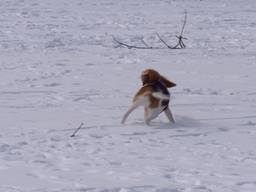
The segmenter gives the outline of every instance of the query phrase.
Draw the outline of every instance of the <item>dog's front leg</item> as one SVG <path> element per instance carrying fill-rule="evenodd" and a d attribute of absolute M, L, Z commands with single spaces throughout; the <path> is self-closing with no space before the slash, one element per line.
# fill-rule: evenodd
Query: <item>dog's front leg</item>
<path fill-rule="evenodd" d="M 164 110 L 165 114 L 169 120 L 170 122 L 175 123 L 175 121 L 172 114 L 171 109 L 170 111 L 169 107 L 168 107 Z"/>

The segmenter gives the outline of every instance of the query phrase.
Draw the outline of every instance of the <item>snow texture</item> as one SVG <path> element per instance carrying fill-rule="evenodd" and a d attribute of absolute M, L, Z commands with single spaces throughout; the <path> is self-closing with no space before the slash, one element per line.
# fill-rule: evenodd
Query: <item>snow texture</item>
<path fill-rule="evenodd" d="M 0 192 L 256 192 L 256 92 L 255 88 L 256 56 L 256 0 L 98 0 L 0 0 L 0 7 L 0 181 Z M 143 109 L 136 110 L 128 119 L 125 125 L 120 124 L 123 115 L 131 103 L 132 97 L 141 85 L 139 77 L 142 69 L 153 68 L 177 83 L 177 87 L 171 90 L 171 108 L 176 120 L 176 125 L 169 124 L 165 116 L 161 115 L 148 126 L 143 122 Z M 170 45 L 175 45 L 183 22 L 185 9 L 188 17 L 184 33 L 187 49 L 174 50 L 166 49 L 156 36 L 157 31 Z M 142 39 L 150 45 L 163 47 L 165 49 L 147 50 L 139 50 L 116 47 L 112 35 L 123 42 L 140 45 Z M 74 137 L 70 136 L 82 121 L 85 125 Z"/>

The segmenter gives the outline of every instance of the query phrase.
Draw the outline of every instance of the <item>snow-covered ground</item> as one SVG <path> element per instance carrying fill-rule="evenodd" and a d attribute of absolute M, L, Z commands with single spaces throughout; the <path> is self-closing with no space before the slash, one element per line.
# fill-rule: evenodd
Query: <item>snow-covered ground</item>
<path fill-rule="evenodd" d="M 256 91 L 255 87 L 256 75 L 256 0 L 98 0 L 0 0 L 0 180 L 0 192 L 174 192 L 256 192 Z M 131 102 L 132 97 L 141 85 L 139 75 L 145 68 L 154 68 L 178 84 L 172 91 L 172 101 L 171 108 L 178 123 L 170 125 L 162 114 L 147 127 L 143 121 L 143 109 L 136 110 L 129 118 L 126 125 L 120 125 L 121 119 Z M 116 47 L 111 35 L 125 42 L 138 45 L 142 38 L 151 45 L 164 47 L 155 35 L 157 31 L 170 44 L 174 45 L 183 22 L 185 9 L 188 16 L 184 36 L 188 38 L 185 42 L 188 48 L 179 50 L 160 49 L 152 50 L 139 50 Z M 85 125 L 74 138 L 69 137 L 82 121 Z"/>

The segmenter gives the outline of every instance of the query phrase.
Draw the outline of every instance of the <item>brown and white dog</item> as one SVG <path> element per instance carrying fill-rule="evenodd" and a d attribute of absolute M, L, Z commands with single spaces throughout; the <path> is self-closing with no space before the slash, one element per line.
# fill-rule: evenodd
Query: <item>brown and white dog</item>
<path fill-rule="evenodd" d="M 140 89 L 135 95 L 133 99 L 133 103 L 125 114 L 123 118 L 121 123 L 124 124 L 126 120 L 130 113 L 138 107 L 140 106 L 144 106 L 145 111 L 144 116 L 146 124 L 148 124 L 162 112 L 164 112 L 170 122 L 174 123 L 175 122 L 173 116 L 169 107 L 170 94 L 167 88 L 170 88 L 176 86 L 176 84 L 170 81 L 166 78 L 161 75 L 156 71 L 152 69 L 148 69 L 144 71 L 143 71 L 141 75 L 141 78 L 143 85 Z"/>

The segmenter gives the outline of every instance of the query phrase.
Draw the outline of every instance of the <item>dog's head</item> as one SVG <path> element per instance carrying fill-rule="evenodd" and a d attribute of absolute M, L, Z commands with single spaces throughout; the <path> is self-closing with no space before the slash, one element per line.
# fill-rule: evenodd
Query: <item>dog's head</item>
<path fill-rule="evenodd" d="M 162 76 L 156 71 L 152 69 L 147 69 L 143 71 L 141 75 L 141 78 L 143 85 L 157 82 L 157 81 L 162 83 L 162 84 L 168 88 L 170 88 L 175 86 L 177 85 L 166 78 Z"/>

